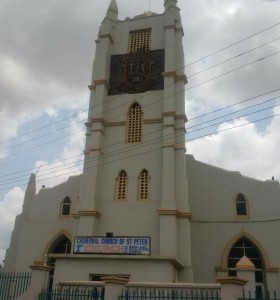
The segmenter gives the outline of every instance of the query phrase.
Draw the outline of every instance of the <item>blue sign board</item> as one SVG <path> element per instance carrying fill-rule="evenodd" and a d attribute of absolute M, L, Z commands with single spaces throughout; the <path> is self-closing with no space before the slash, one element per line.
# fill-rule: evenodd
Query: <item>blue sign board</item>
<path fill-rule="evenodd" d="M 74 250 L 74 254 L 115 254 L 138 255 L 150 255 L 150 237 L 96 237 L 90 236 L 92 237 L 77 236 L 79 237 L 75 237 Z"/>

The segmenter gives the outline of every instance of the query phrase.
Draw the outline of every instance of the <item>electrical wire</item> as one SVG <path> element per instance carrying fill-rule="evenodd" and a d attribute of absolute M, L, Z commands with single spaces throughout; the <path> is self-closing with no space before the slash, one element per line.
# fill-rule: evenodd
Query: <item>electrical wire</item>
<path fill-rule="evenodd" d="M 271 57 L 279 53 L 280 53 L 280 51 L 278 51 L 263 57 L 251 62 L 244 65 L 238 67 L 225 73 L 219 75 L 211 78 L 207 80 L 197 84 L 188 88 L 186 88 L 182 91 L 181 92 L 177 92 L 176 94 L 181 93 L 183 92 L 199 86 L 208 82 L 215 79 L 220 78 L 233 72 L 241 69 L 250 65 Z M 61 138 L 58 138 L 56 139 L 40 145 L 32 147 L 28 149 L 13 154 L 13 156 L 16 155 L 24 153 L 24 152 L 32 150 L 45 145 L 61 139 L 64 138 L 72 134 L 68 134 L 68 135 Z M 154 102 L 147 104 L 146 106 L 150 105 L 163 100 L 161 97 L 160 99 Z M 113 119 L 118 117 L 119 116 L 115 116 Z M 174 94 L 170 96 L 167 97 L 175 96 L 174 95 Z M 119 115 L 122 116 L 123 114 Z M 144 96 L 147 97 L 147 95 Z"/>
<path fill-rule="evenodd" d="M 189 129 L 212 121 L 217 120 L 244 110 L 245 110 L 254 106 L 262 105 L 262 104 L 272 100 L 275 100 L 277 97 L 268 100 L 255 105 L 250 106 L 245 108 L 217 118 L 189 127 L 187 128 Z M 225 120 L 221 122 L 210 125 L 202 128 L 198 130 L 201 130 L 212 126 L 221 124 L 225 122 L 233 121 L 234 119 L 238 119 L 247 115 L 249 114 L 245 114 L 234 118 L 229 120 Z M 26 176 L 30 176 L 26 174 L 12 178 L 14 179 L 7 179 L 0 181 L 0 184 L 6 183 L 11 181 L 12 180 L 18 179 Z M 117 143 L 105 146 L 103 149 L 103 151 L 108 148 L 114 147 L 125 142 L 126 141 L 122 140 Z M 161 128 L 157 130 L 149 132 L 149 133 L 142 137 L 145 138 L 149 135 L 160 132 L 162 130 Z M 8 175 L 20 174 L 22 172 L 21 171 L 9 174 L 0 176 L 0 178 L 7 177 L 8 177 Z M 274 106 L 253 112 L 249 113 L 252 114 L 266 110 L 274 107 L 278 105 L 274 105 Z M 74 161 L 76 162 L 64 163 L 63 166 L 77 164 L 78 162 L 79 161 Z M 60 162 L 59 160 L 53 163 L 47 164 L 46 165 L 46 166 L 51 165 L 55 165 Z M 55 166 L 53 167 L 48 169 L 48 170 L 52 170 L 58 168 Z M 65 161 L 71 159 L 72 157 L 68 158 L 66 158 L 62 160 L 61 161 Z M 84 154 L 80 154 L 76 156 L 73 156 L 76 157 L 82 156 Z M 197 130 L 194 130 L 192 131 L 188 131 L 188 133 L 190 133 Z M 27 171 L 33 170 L 33 168 L 31 169 L 27 169 Z M 269 95 L 270 92 L 265 93 Z M 107 155 L 112 153 L 108 152 Z M 85 160 L 79 160 L 82 162 Z M 252 97 L 255 98 L 258 96 L 254 96 L 256 97 Z M 247 98 L 246 101 L 248 100 Z"/>
<path fill-rule="evenodd" d="M 231 44 L 213 52 L 207 55 L 188 64 L 183 67 L 176 70 L 177 71 L 203 60 L 232 47 L 247 40 L 264 32 L 280 25 L 280 22 L 279 22 L 263 29 L 251 35 L 246 37 Z M 75 116 L 82 112 L 86 112 L 94 108 L 90 108 L 88 109 L 82 110 L 70 116 L 51 123 L 41 127 L 22 134 L 21 135 L 21 136 L 25 136 L 29 134 L 33 133 L 39 130 L 44 129 L 50 126 L 52 126 Z M 17 138 L 18 137 L 14 137 L 3 141 L 0 141 L 0 145 L 1 144 L 8 142 Z M 269 43 L 271 43 L 277 40 L 278 39 L 276 39 L 272 41 L 264 44 L 256 48 L 252 49 L 253 50 L 258 48 Z M 194 73 L 193 75 L 190 76 L 194 76 Z"/>
<path fill-rule="evenodd" d="M 259 119 L 252 122 L 249 122 L 237 125 L 220 130 L 204 135 L 191 139 L 186 139 L 185 142 L 191 141 L 204 137 L 227 131 L 241 127 L 254 123 L 263 121 L 273 117 L 279 116 L 280 114 L 280 113 L 268 117 Z M 152 152 L 157 151 L 161 149 L 161 147 L 157 148 L 143 152 L 131 155 L 127 155 L 123 158 L 118 158 L 117 160 L 113 160 L 108 162 L 97 165 L 92 165 L 94 166 L 84 168 L 84 170 L 85 170 L 98 166 L 110 164 L 115 162 L 118 161 L 146 154 Z M 41 180 L 36 180 L 39 182 L 43 180 L 47 180 L 52 179 L 63 176 L 70 175 L 75 173 L 76 175 L 77 171 L 77 170 L 74 171 L 49 177 Z M 6 188 L 1 188 L 0 191 L 7 190 L 8 190 L 14 187 L 10 187 Z M 22 184 L 24 185 L 20 185 L 20 186 L 24 186 L 27 184 Z M 145 146 L 144 144 L 143 147 Z"/>

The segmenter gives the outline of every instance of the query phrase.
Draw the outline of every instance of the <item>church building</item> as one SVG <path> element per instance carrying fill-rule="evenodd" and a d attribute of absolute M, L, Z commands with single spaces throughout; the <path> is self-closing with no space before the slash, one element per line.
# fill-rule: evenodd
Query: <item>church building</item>
<path fill-rule="evenodd" d="M 32 173 L 26 190 L 22 213 L 17 217 L 9 248 L 6 253 L 4 271 L 28 271 L 31 265 L 47 264 L 52 266 L 50 285 L 54 287 L 64 282 L 98 281 L 105 276 L 116 276 L 136 282 L 195 283 L 215 283 L 217 277 L 236 277 L 240 264 L 244 269 L 253 270 L 255 275 L 253 285 L 257 291 L 275 290 L 279 292 L 280 280 L 280 243 L 278 237 L 280 230 L 280 220 L 275 218 L 268 219 L 261 213 L 268 209 L 280 210 L 280 186 L 277 180 L 262 181 L 244 176 L 238 172 L 226 170 L 198 161 L 190 154 L 186 154 L 186 132 L 185 91 L 188 81 L 184 66 L 183 38 L 184 34 L 177 0 L 163 0 L 164 10 L 161 14 L 149 12 L 123 20 L 118 19 L 118 9 L 116 0 L 111 0 L 105 17 L 101 24 L 96 41 L 96 50 L 90 85 L 90 96 L 84 153 L 84 165 L 82 174 L 70 177 L 67 181 L 51 188 L 42 188 L 36 194 L 36 176 Z"/>

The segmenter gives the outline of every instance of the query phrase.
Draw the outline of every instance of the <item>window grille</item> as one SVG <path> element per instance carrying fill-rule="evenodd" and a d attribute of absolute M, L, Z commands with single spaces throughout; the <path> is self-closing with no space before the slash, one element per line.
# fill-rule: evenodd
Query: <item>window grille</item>
<path fill-rule="evenodd" d="M 131 106 L 131 107 L 128 114 L 127 129 L 127 143 L 138 143 L 142 142 L 142 111 L 140 106 L 137 102 Z"/>
<path fill-rule="evenodd" d="M 147 29 L 143 30 L 131 31 L 129 34 L 129 53 L 134 53 L 138 51 L 143 51 L 145 52 L 150 50 L 151 36 L 151 31 L 150 29 Z"/>
<path fill-rule="evenodd" d="M 138 179 L 138 199 L 141 200 L 148 200 L 149 198 L 150 182 L 150 178 L 149 174 L 147 170 L 143 170 L 140 174 L 140 175 Z"/>
<path fill-rule="evenodd" d="M 123 169 L 119 174 L 116 181 L 116 195 L 115 199 L 118 201 L 124 201 L 126 200 L 127 182 L 127 175 L 125 171 Z"/>

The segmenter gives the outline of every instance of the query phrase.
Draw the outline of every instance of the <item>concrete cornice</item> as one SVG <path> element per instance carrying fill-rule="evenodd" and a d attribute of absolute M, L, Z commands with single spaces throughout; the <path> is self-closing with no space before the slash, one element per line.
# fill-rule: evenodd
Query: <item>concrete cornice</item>
<path fill-rule="evenodd" d="M 164 112 L 163 111 L 162 116 L 165 117 L 171 116 L 176 117 L 176 112 L 174 111 L 170 111 L 168 112 Z"/>
<path fill-rule="evenodd" d="M 55 268 L 47 265 L 31 265 L 29 266 L 33 271 L 36 270 L 49 272 Z"/>
<path fill-rule="evenodd" d="M 143 124 L 151 124 L 162 123 L 163 122 L 162 118 L 157 118 L 153 119 L 149 119 L 143 120 Z"/>
<path fill-rule="evenodd" d="M 177 120 L 183 119 L 185 123 L 188 121 L 187 116 L 184 114 L 180 114 L 182 115 L 176 115 L 175 118 Z"/>
<path fill-rule="evenodd" d="M 78 218 L 82 216 L 92 216 L 97 218 L 98 220 L 101 216 L 101 215 L 98 211 L 94 210 L 92 211 L 79 211 L 75 214 L 72 214 L 73 219 L 74 218 Z"/>
<path fill-rule="evenodd" d="M 165 25 L 164 27 L 165 31 L 167 29 L 174 29 L 175 30 L 176 29 L 176 25 L 175 24 L 171 24 L 169 25 Z"/>
<path fill-rule="evenodd" d="M 162 72 L 162 76 L 165 77 L 175 77 L 176 79 L 177 75 L 176 71 L 170 71 L 168 72 Z"/>
<path fill-rule="evenodd" d="M 225 277 L 223 278 L 216 278 L 216 280 L 218 283 L 225 284 L 232 284 L 244 286 L 249 281 L 236 277 Z"/>
<path fill-rule="evenodd" d="M 183 37 L 184 35 L 184 31 L 182 27 L 178 27 L 178 29 L 175 24 L 169 24 L 171 25 L 166 25 L 164 26 L 164 30 L 167 30 L 172 29 L 176 32 L 180 32 L 182 35 Z"/>
<path fill-rule="evenodd" d="M 187 84 L 188 83 L 187 76 L 185 75 L 177 75 L 175 79 L 176 82 L 183 81 L 184 81 L 184 84 Z"/>
<path fill-rule="evenodd" d="M 107 127 L 121 126 L 125 126 L 126 125 L 126 121 L 120 121 L 116 122 L 106 122 L 105 125 Z"/>
<path fill-rule="evenodd" d="M 178 75 L 176 71 L 170 71 L 166 72 L 162 72 L 162 76 L 165 77 L 174 77 L 175 81 L 175 82 L 184 81 L 185 84 L 189 83 L 188 82 L 186 75 Z"/>
<path fill-rule="evenodd" d="M 159 215 L 162 216 L 176 216 L 178 218 L 186 218 L 190 220 L 192 219 L 192 214 L 189 212 L 182 212 L 177 210 L 167 209 L 159 209 L 158 212 Z"/>
<path fill-rule="evenodd" d="M 96 90 L 96 86 L 99 85 L 105 85 L 105 86 L 108 90 L 110 87 L 109 83 L 107 79 L 99 79 L 101 80 L 96 80 L 92 83 L 94 84 L 92 84 L 87 87 L 91 90 L 89 91 L 93 91 Z"/>
<path fill-rule="evenodd" d="M 106 277 L 101 277 L 101 280 L 106 284 L 110 283 L 119 284 L 125 284 L 129 282 L 129 279 L 127 278 L 115 276 L 104 276 Z"/>
<path fill-rule="evenodd" d="M 108 38 L 110 40 L 111 44 L 114 44 L 114 41 L 111 35 L 112 34 L 103 34 L 99 35 L 100 40 L 101 39 L 104 38 Z"/>
<path fill-rule="evenodd" d="M 112 254 L 114 255 L 108 254 L 63 254 L 49 253 L 48 257 L 52 258 L 61 259 L 70 259 L 68 260 L 77 259 L 88 259 L 91 261 L 95 260 L 93 259 L 100 260 L 117 260 L 122 261 L 120 260 L 127 261 L 125 260 L 136 261 L 148 261 L 167 262 L 172 263 L 175 267 L 182 268 L 187 267 L 178 259 L 180 258 L 170 256 L 150 255 L 120 255 Z"/>

